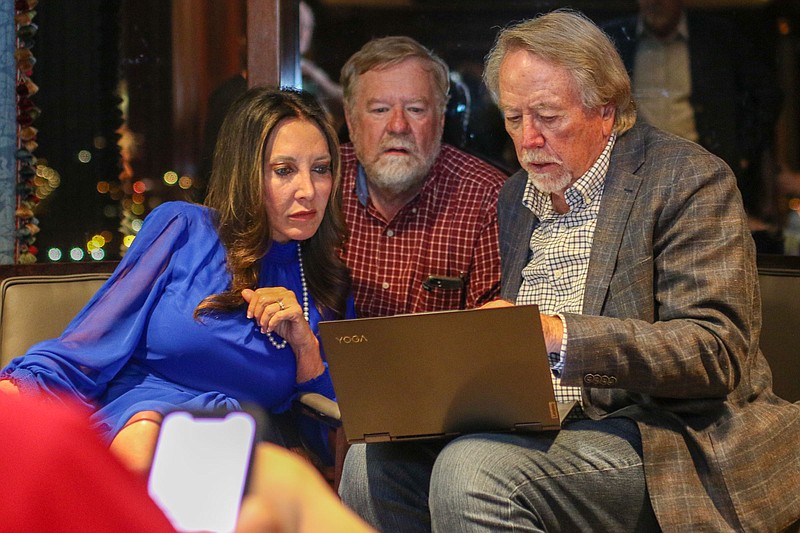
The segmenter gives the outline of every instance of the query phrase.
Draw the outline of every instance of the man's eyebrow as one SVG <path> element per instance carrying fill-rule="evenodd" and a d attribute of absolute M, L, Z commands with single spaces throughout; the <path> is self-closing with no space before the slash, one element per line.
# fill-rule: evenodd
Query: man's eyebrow
<path fill-rule="evenodd" d="M 430 102 L 429 98 L 422 96 L 418 97 L 408 98 L 399 98 L 400 102 L 404 105 L 417 103 L 421 103 L 426 104 Z M 390 105 L 389 99 L 377 97 L 373 97 L 366 100 L 367 105 L 381 104 Z"/>
<path fill-rule="evenodd" d="M 507 105 L 499 104 L 499 109 L 503 112 L 509 111 L 534 110 L 538 111 L 545 110 L 557 110 L 562 109 L 562 107 L 553 102 L 538 102 L 531 105 L 523 105 L 519 106 L 515 105 Z"/>
<path fill-rule="evenodd" d="M 417 97 L 408 99 L 402 99 L 403 103 L 426 103 L 430 100 L 427 97 L 421 96 Z"/>

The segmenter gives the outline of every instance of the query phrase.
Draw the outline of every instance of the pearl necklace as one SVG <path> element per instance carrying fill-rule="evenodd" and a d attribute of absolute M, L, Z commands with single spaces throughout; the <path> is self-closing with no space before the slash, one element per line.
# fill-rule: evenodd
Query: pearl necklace
<path fill-rule="evenodd" d="M 304 269 L 300 243 L 298 240 L 297 245 L 297 251 L 300 275 L 302 289 L 303 313 L 304 317 L 307 322 L 309 321 L 309 315 L 308 292 Z M 268 332 L 267 336 L 273 346 L 277 349 L 282 349 L 286 347 L 287 341 L 283 338 L 281 342 L 277 342 L 272 335 L 272 332 Z"/>

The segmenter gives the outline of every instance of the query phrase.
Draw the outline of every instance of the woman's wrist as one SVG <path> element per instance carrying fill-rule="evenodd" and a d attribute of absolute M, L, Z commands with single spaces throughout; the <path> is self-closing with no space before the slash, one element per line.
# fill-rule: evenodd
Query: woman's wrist
<path fill-rule="evenodd" d="M 295 354 L 297 366 L 296 379 L 296 383 L 303 383 L 319 376 L 326 370 L 320 353 L 319 342 L 316 337 L 312 336 L 313 341 L 307 346 L 296 349 Z"/>
<path fill-rule="evenodd" d="M 316 364 L 312 363 L 302 365 L 298 363 L 296 378 L 297 383 L 303 383 L 311 380 L 323 374 L 325 370 L 325 366 L 320 359 Z"/>

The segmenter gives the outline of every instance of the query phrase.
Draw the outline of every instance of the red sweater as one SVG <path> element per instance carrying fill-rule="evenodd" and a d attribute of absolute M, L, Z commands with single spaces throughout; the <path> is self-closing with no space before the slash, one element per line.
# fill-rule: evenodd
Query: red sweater
<path fill-rule="evenodd" d="M 0 393 L 0 441 L 2 445 L 0 456 L 0 525 L 0 530 L 11 532 L 175 532 L 169 522 L 147 493 L 146 481 L 124 468 L 90 429 L 84 413 L 51 403 L 44 404 L 32 399 L 19 400 Z"/>

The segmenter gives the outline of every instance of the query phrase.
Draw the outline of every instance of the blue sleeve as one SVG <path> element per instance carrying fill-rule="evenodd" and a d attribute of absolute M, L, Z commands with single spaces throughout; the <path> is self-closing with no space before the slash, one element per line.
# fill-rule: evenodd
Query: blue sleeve
<path fill-rule="evenodd" d="M 320 354 L 323 360 L 325 367 L 323 374 L 303 383 L 298 384 L 296 388 L 298 395 L 303 393 L 312 392 L 321 394 L 333 400 L 337 399 L 336 398 L 331 379 L 329 373 L 323 346 L 320 341 Z M 346 308 L 345 319 L 349 319 L 356 318 L 354 300 L 351 295 L 347 301 Z"/>
<path fill-rule="evenodd" d="M 175 251 L 187 241 L 187 220 L 173 202 L 152 211 L 121 262 L 110 278 L 71 322 L 60 337 L 35 344 L 24 356 L 14 359 L 3 371 L 1 377 L 8 377 L 23 391 L 37 390 L 57 396 L 64 392 L 70 393 L 87 405 L 104 393 L 107 384 L 140 347 L 151 309 L 157 302 L 170 276 L 171 260 Z"/>
<path fill-rule="evenodd" d="M 297 416 L 298 431 L 304 444 L 324 463 L 328 465 L 333 464 L 333 456 L 331 452 L 328 438 L 331 430 L 330 426 L 309 416 L 301 415 Z M 318 376 L 297 386 L 298 393 L 311 392 L 318 393 L 335 400 L 335 396 L 328 368 L 326 362 L 324 372 Z"/>
<path fill-rule="evenodd" d="M 332 465 L 334 460 L 330 448 L 328 439 L 331 428 L 324 423 L 302 415 L 298 421 L 298 427 L 304 442 L 325 464 Z M 334 400 L 336 397 L 326 362 L 325 369 L 321 375 L 306 382 L 297 385 L 297 393 L 316 392 Z M 346 319 L 356 318 L 354 301 L 351 295 L 347 300 Z M 321 354 L 324 361 L 324 353 Z"/>

